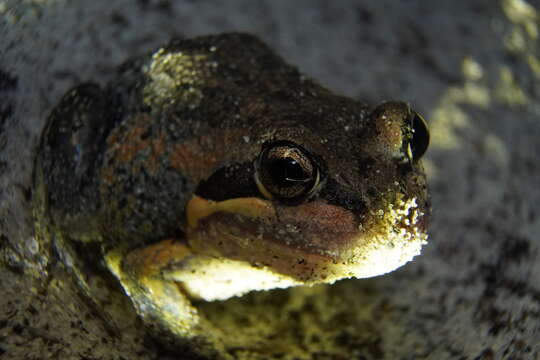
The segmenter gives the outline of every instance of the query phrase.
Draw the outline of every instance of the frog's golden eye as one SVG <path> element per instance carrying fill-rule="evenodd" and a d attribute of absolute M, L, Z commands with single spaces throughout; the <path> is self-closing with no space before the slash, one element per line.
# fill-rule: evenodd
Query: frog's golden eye
<path fill-rule="evenodd" d="M 279 141 L 268 145 L 263 149 L 255 163 L 255 181 L 260 192 L 266 197 L 270 199 L 275 198 L 288 201 L 309 197 L 315 191 L 320 183 L 320 169 L 312 155 L 301 147 L 293 143 L 284 141 Z"/>
<path fill-rule="evenodd" d="M 412 155 L 412 159 L 416 160 L 420 159 L 426 151 L 428 147 L 430 138 L 429 131 L 426 123 L 422 116 L 417 113 L 413 111 L 411 115 L 411 120 L 412 137 L 410 143 Z"/>

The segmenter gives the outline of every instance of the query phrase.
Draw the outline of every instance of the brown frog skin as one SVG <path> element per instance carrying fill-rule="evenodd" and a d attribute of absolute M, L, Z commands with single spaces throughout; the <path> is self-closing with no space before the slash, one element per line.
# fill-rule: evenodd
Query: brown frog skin
<path fill-rule="evenodd" d="M 252 35 L 228 34 L 173 41 L 150 55 L 133 60 L 120 68 L 117 77 L 104 88 L 86 83 L 69 91 L 51 113 L 41 138 L 34 170 L 34 209 L 38 236 L 51 238 L 68 267 L 91 262 L 107 267 L 117 278 L 145 323 L 164 331 L 170 338 L 196 346 L 203 353 L 222 347 L 226 337 L 199 313 L 192 300 L 221 300 L 255 290 L 333 282 L 343 278 L 376 276 L 393 270 L 418 255 L 427 238 L 426 229 L 430 207 L 424 172 L 420 160 L 428 145 L 429 135 L 423 119 L 403 102 L 387 102 L 373 108 L 355 100 L 336 95 L 298 72 Z"/>

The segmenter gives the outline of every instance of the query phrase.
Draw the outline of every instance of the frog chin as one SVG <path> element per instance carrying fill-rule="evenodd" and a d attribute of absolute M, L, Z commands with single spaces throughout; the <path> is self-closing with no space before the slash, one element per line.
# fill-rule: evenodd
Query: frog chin
<path fill-rule="evenodd" d="M 426 243 L 427 236 L 423 228 L 423 216 L 414 199 L 401 199 L 369 214 L 360 225 L 352 214 L 346 210 L 320 201 L 293 207 L 274 206 L 271 202 L 255 198 L 239 198 L 219 202 L 209 201 L 194 195 L 187 208 L 188 223 L 187 238 L 193 255 L 167 276 L 171 279 L 180 282 L 185 290 L 191 297 L 206 300 L 223 300 L 233 296 L 239 296 L 253 290 L 267 290 L 292 286 L 331 283 L 344 278 L 364 278 L 380 275 L 396 269 L 420 253 L 422 245 Z"/>

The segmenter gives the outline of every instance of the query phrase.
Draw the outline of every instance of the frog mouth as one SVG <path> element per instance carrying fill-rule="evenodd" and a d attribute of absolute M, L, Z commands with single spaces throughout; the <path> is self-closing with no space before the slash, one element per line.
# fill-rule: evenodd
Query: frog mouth
<path fill-rule="evenodd" d="M 332 286 L 327 286 L 338 280 L 353 277 L 369 277 L 393 270 L 418 254 L 426 239 L 424 217 L 414 198 L 393 198 L 386 208 L 374 210 L 370 221 L 364 221 L 361 230 L 355 222 L 356 231 L 330 244 L 315 241 L 314 237 L 294 237 L 294 231 L 281 235 L 278 231 L 304 221 L 313 224 L 305 214 L 319 214 L 319 227 L 313 225 L 301 234 L 309 236 L 321 235 L 325 230 L 323 212 L 335 216 L 327 204 L 314 202 L 304 208 L 295 208 L 294 214 L 304 214 L 299 218 L 263 199 L 239 198 L 215 202 L 193 196 L 186 209 L 187 217 L 186 242 L 168 238 L 156 244 L 134 250 L 125 256 L 120 250 L 112 251 L 106 255 L 107 266 L 118 279 L 145 322 L 172 333 L 178 341 L 186 341 L 192 346 L 204 348 L 219 348 L 229 352 L 239 349 L 261 354 L 287 354 L 293 349 L 301 352 L 304 346 L 317 347 L 317 343 L 305 335 L 313 334 L 339 349 L 341 345 L 335 340 L 342 330 L 342 323 L 350 317 L 351 334 L 362 334 L 361 322 L 354 320 L 357 313 L 350 304 L 370 306 L 361 289 L 363 282 L 340 281 Z M 343 292 L 339 297 L 344 304 L 337 311 L 345 317 L 333 313 L 335 294 Z M 330 317 L 337 319 L 339 326 L 326 321 Z M 327 234 L 329 240 L 335 234 Z"/>
<path fill-rule="evenodd" d="M 369 217 L 365 217 L 361 226 L 355 216 L 345 209 L 319 201 L 291 208 L 274 206 L 270 201 L 253 198 L 239 198 L 216 202 L 193 196 L 187 207 L 188 228 L 186 235 L 193 256 L 183 264 L 183 268 L 169 273 L 167 278 L 180 282 L 191 298 L 206 300 L 223 300 L 235 296 L 240 296 L 254 290 L 269 290 L 273 288 L 285 288 L 300 285 L 314 285 L 324 283 L 333 283 L 338 280 L 351 277 L 362 278 L 375 276 L 394 270 L 418 255 L 422 246 L 426 241 L 423 218 L 414 200 L 403 201 L 402 207 L 391 206 L 393 213 L 387 209 L 382 216 L 377 212 Z"/>
<path fill-rule="evenodd" d="M 161 268 L 159 281 L 143 278 L 143 283 L 152 290 L 150 299 L 166 309 L 157 315 L 161 324 L 170 328 L 194 344 L 206 344 L 210 341 L 212 346 L 232 354 L 232 358 L 241 358 L 235 351 L 251 352 L 274 358 L 297 351 L 300 355 L 306 345 L 313 349 L 328 343 L 336 352 L 345 347 L 336 340 L 342 334 L 366 334 L 362 320 L 358 320 L 359 309 L 373 306 L 365 286 L 370 283 L 344 280 L 329 286 L 337 280 L 353 277 L 367 277 L 392 270 L 408 261 L 417 254 L 425 241 L 424 222 L 413 199 L 404 199 L 402 205 L 389 207 L 383 215 L 377 211 L 361 230 L 355 222 L 356 233 L 343 225 L 343 238 L 330 244 L 293 236 L 294 231 L 280 235 L 278 231 L 310 219 L 304 215 L 316 212 L 312 207 L 335 216 L 324 203 L 315 203 L 293 212 L 305 214 L 299 219 L 286 211 L 261 199 L 239 198 L 215 202 L 193 196 L 186 209 L 188 222 L 186 233 L 187 243 L 170 240 L 154 247 L 165 254 L 173 253 L 175 261 Z M 145 296 L 137 298 L 137 291 L 123 285 L 134 301 L 146 305 L 150 303 Z M 313 237 L 315 233 L 327 240 L 337 233 L 322 235 L 325 227 L 311 227 Z M 159 261 L 162 256 L 151 256 L 146 258 Z M 318 220 L 324 225 L 322 214 Z M 306 230 L 302 235 L 310 235 Z"/>

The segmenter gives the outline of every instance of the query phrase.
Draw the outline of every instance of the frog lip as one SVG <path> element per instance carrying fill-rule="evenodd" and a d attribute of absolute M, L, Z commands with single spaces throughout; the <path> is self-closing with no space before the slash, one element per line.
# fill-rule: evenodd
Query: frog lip
<path fill-rule="evenodd" d="M 333 282 L 342 278 L 376 276 L 393 270 L 409 261 L 418 254 L 426 239 L 424 217 L 420 211 L 412 218 L 412 213 L 418 209 L 414 200 L 409 200 L 408 208 L 399 210 L 393 215 L 389 212 L 381 218 L 378 214 L 367 214 L 361 224 L 350 211 L 323 201 L 316 201 L 293 207 L 277 206 L 270 201 L 251 198 L 231 199 L 222 204 L 194 197 L 187 208 L 188 218 L 187 240 L 194 252 L 205 255 L 243 261 L 256 266 L 265 266 L 303 283 Z"/>
<path fill-rule="evenodd" d="M 237 237 L 258 238 L 262 241 L 269 241 L 281 244 L 288 248 L 298 249 L 308 254 L 315 254 L 339 260 L 335 254 L 349 245 L 353 238 L 358 237 L 361 227 L 356 216 L 350 211 L 341 207 L 329 204 L 322 200 L 315 201 L 295 206 L 278 205 L 274 202 L 257 198 L 238 198 L 217 202 L 204 199 L 198 196 L 193 196 L 187 208 L 188 227 L 193 231 L 200 231 L 214 223 L 219 223 L 223 233 L 229 233 Z"/>

